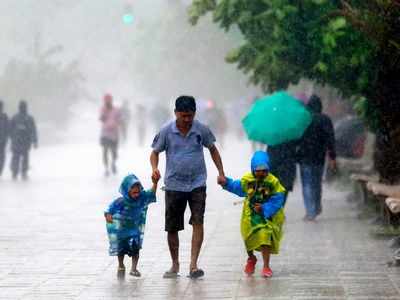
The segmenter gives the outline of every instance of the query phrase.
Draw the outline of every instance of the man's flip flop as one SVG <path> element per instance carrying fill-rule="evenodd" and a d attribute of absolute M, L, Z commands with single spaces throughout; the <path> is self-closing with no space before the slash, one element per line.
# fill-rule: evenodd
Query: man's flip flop
<path fill-rule="evenodd" d="M 187 276 L 192 279 L 196 279 L 204 276 L 204 271 L 201 269 L 197 269 L 190 271 L 189 275 Z"/>
<path fill-rule="evenodd" d="M 170 271 L 166 271 L 163 275 L 163 278 L 178 278 L 180 276 L 177 272 L 169 270 Z"/>

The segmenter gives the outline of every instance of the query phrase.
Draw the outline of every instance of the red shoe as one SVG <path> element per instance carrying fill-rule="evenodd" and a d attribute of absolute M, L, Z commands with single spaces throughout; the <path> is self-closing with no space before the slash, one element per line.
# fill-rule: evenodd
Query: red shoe
<path fill-rule="evenodd" d="M 255 270 L 255 266 L 257 261 L 256 257 L 252 257 L 254 258 L 248 258 L 247 261 L 246 265 L 244 269 L 244 272 L 248 275 L 249 275 L 253 274 Z"/>
<path fill-rule="evenodd" d="M 264 268 L 263 268 L 261 273 L 262 277 L 263 277 L 267 278 L 272 277 L 273 273 L 271 269 L 268 267 Z"/>

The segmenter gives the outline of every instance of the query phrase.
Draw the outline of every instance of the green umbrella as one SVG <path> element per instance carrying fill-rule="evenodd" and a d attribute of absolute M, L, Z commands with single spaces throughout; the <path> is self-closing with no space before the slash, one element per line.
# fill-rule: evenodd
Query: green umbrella
<path fill-rule="evenodd" d="M 271 95 L 266 96 L 258 100 L 252 105 L 251 109 L 242 121 L 243 126 L 249 139 L 271 145 L 276 145 L 300 138 L 312 120 L 311 113 L 305 108 L 304 104 L 299 101 L 285 92 L 277 92 Z"/>

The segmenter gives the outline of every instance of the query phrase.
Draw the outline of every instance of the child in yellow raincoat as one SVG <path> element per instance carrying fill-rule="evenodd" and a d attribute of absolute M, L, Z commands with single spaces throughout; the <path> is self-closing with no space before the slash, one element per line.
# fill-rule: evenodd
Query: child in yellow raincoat
<path fill-rule="evenodd" d="M 248 257 L 244 272 L 249 275 L 254 273 L 257 260 L 254 251 L 261 251 L 264 263 L 261 275 L 264 277 L 272 277 L 272 272 L 270 265 L 270 254 L 277 254 L 282 236 L 282 227 L 285 218 L 283 209 L 285 188 L 280 184 L 278 179 L 269 172 L 269 158 L 267 153 L 263 151 L 258 151 L 254 153 L 251 162 L 251 172 L 245 174 L 240 180 L 236 180 L 226 177 L 226 181 L 221 183 L 224 189 L 242 197 L 246 197 L 244 201 L 241 219 L 241 233 L 248 255 Z"/>

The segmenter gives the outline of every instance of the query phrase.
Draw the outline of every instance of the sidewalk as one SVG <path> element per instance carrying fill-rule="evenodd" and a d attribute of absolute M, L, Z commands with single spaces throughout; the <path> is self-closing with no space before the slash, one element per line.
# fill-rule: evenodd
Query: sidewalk
<path fill-rule="evenodd" d="M 112 299 L 269 299 L 273 300 L 294 299 L 400 299 L 400 269 L 387 267 L 386 262 L 391 260 L 391 251 L 384 240 L 372 240 L 364 223 L 356 218 L 356 213 L 345 200 L 345 193 L 326 188 L 324 192 L 323 213 L 317 223 L 303 223 L 304 211 L 301 194 L 298 188 L 288 197 L 286 231 L 280 255 L 271 257 L 274 276 L 270 279 L 260 278 L 261 264 L 258 263 L 255 275 L 247 278 L 242 271 L 246 258 L 239 231 L 241 205 L 232 205 L 239 198 L 221 190 L 214 182 L 216 175 L 213 165 L 209 166 L 209 180 L 205 234 L 205 238 L 199 264 L 206 272 L 205 278 L 193 281 L 187 278 L 189 263 L 191 230 L 189 224 L 180 236 L 181 250 L 181 277 L 177 279 L 163 279 L 162 274 L 170 265 L 165 233 L 163 229 L 163 192 L 158 192 L 158 202 L 149 208 L 147 226 L 139 266 L 142 276 L 139 280 L 128 275 L 122 279 L 116 277 L 117 259 L 108 256 L 105 228 L 102 212 L 109 201 L 115 196 L 120 179 L 126 170 L 121 168 L 119 177 L 106 179 L 85 172 L 85 165 L 77 166 L 77 177 L 59 174 L 52 177 L 35 169 L 29 182 L 13 182 L 6 177 L 0 180 L 0 299 L 76 299 L 89 300 Z M 148 173 L 148 149 L 136 151 L 134 157 L 128 147 L 122 151 L 120 164 L 137 171 L 141 177 Z M 238 176 L 248 169 L 250 151 L 246 148 L 242 152 L 223 154 L 227 175 Z M 61 170 L 71 162 L 57 157 Z M 47 158 L 47 164 L 55 169 L 56 157 L 53 162 Z M 42 161 L 47 154 L 37 154 L 37 160 Z M 90 154 L 86 163 L 91 167 L 93 162 Z M 130 267 L 128 259 L 125 264 Z"/>

